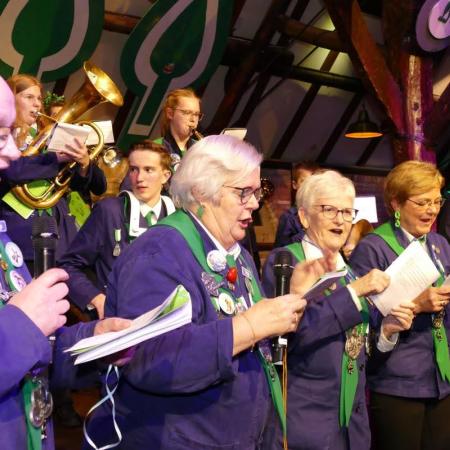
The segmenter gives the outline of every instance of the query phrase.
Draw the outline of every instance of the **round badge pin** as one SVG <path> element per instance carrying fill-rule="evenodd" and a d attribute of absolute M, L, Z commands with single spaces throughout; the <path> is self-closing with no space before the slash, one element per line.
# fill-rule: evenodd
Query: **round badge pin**
<path fill-rule="evenodd" d="M 231 315 L 235 313 L 236 309 L 235 303 L 230 295 L 224 292 L 223 292 L 219 294 L 218 301 L 219 306 L 223 313 L 227 315 Z"/>
<path fill-rule="evenodd" d="M 219 272 L 223 271 L 226 267 L 227 265 L 226 258 L 217 250 L 213 250 L 207 253 L 207 263 L 209 268 L 215 272 Z"/>
<path fill-rule="evenodd" d="M 5 247 L 6 254 L 7 254 L 12 263 L 15 267 L 20 267 L 22 266 L 24 261 L 22 252 L 21 251 L 19 247 L 13 242 L 8 242 Z"/>
<path fill-rule="evenodd" d="M 19 292 L 26 286 L 26 282 L 22 276 L 18 271 L 14 270 L 13 270 L 9 273 L 9 277 L 11 284 L 11 286 L 13 290 Z"/>

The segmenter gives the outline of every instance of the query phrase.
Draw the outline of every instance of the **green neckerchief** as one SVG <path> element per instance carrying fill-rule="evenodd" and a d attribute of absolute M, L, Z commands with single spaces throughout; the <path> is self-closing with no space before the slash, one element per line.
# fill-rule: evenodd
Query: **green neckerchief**
<path fill-rule="evenodd" d="M 450 383 L 450 361 L 447 336 L 445 328 L 443 324 L 443 316 L 433 315 L 433 322 L 432 331 L 434 346 L 436 363 L 442 380 Z M 391 223 L 387 221 L 372 232 L 382 238 L 394 252 L 398 257 L 405 249 L 398 240 Z M 445 278 L 439 267 L 440 276 L 436 283 L 437 287 L 441 286 Z"/>
<path fill-rule="evenodd" d="M 220 275 L 214 272 L 208 266 L 204 247 L 202 239 L 192 220 L 186 212 L 179 210 L 159 221 L 155 226 L 165 225 L 176 229 L 184 238 L 195 257 L 197 261 L 205 272 L 211 275 L 219 282 L 222 278 Z M 284 410 L 281 385 L 275 368 L 273 364 L 265 359 L 260 349 L 258 347 L 258 358 L 262 365 L 270 390 L 273 403 L 278 413 L 284 434 L 286 433 L 286 415 Z M 262 297 L 256 278 L 253 273 L 251 281 L 252 289 L 252 299 L 256 304 Z M 218 306 L 212 297 L 211 301 L 216 311 Z"/>
<path fill-rule="evenodd" d="M 352 412 L 355 395 L 359 380 L 359 372 L 355 364 L 356 358 L 352 358 L 345 349 L 342 356 L 341 371 L 340 403 L 339 414 L 339 422 L 341 427 L 348 427 Z M 369 312 L 367 300 L 363 297 L 359 297 L 360 303 L 362 308 L 361 313 L 362 322 L 346 331 L 346 341 L 350 339 L 363 339 L 366 335 L 368 330 L 369 316 Z M 306 261 L 305 254 L 301 243 L 294 243 L 285 247 L 294 255 L 298 262 Z M 348 281 L 342 276 L 339 281 L 342 286 L 346 286 Z M 329 290 L 325 290 L 325 295 L 327 296 L 333 293 Z"/>
<path fill-rule="evenodd" d="M 27 376 L 24 379 L 21 390 L 24 403 L 25 414 L 27 433 L 27 450 L 39 450 L 42 448 L 41 429 L 34 427 L 30 420 L 31 402 L 31 394 L 37 386 L 37 384 L 32 378 Z M 15 269 L 12 263 L 6 252 L 2 241 L 0 239 L 0 251 L 2 260 L 6 262 L 7 268 L 5 271 L 5 277 L 10 291 L 14 290 L 12 282 L 11 283 L 10 272 Z M 4 307 L 4 303 L 0 301 L 0 309 Z"/>

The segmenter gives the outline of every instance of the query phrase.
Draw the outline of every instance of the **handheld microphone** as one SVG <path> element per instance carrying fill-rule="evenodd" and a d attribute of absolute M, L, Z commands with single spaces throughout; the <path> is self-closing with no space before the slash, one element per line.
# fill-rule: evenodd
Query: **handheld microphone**
<path fill-rule="evenodd" d="M 59 237 L 57 230 L 56 218 L 46 215 L 35 217 L 32 224 L 32 242 L 34 253 L 34 277 L 36 278 L 47 270 L 56 266 L 56 248 Z M 48 337 L 50 343 L 53 349 L 56 336 L 52 335 Z"/>
<path fill-rule="evenodd" d="M 32 226 L 32 243 L 34 251 L 34 277 L 37 277 L 47 270 L 56 266 L 56 249 L 58 237 L 57 225 L 55 218 L 47 215 L 35 217 Z"/>
<path fill-rule="evenodd" d="M 288 294 L 290 289 L 290 280 L 294 269 L 292 261 L 292 257 L 290 252 L 286 250 L 282 250 L 276 254 L 273 267 L 273 270 L 275 278 L 275 297 Z M 272 340 L 272 353 L 273 363 L 276 365 L 282 365 L 283 358 L 283 354 L 287 346 L 287 337 L 279 336 Z"/>

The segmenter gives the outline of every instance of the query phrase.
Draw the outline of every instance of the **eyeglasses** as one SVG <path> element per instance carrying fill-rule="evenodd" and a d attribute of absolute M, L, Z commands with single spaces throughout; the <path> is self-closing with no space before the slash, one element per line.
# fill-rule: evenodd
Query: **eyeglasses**
<path fill-rule="evenodd" d="M 193 116 L 195 118 L 199 121 L 200 121 L 203 119 L 204 115 L 204 113 L 200 112 L 196 112 L 194 111 L 176 108 L 173 109 L 179 111 L 185 117 L 189 116 Z"/>
<path fill-rule="evenodd" d="M 349 208 L 339 209 L 333 206 L 329 205 L 315 205 L 321 208 L 321 211 L 326 219 L 334 219 L 337 217 L 338 213 L 342 213 L 342 217 L 344 221 L 351 222 L 355 219 L 358 212 L 359 211 L 353 208 Z"/>
<path fill-rule="evenodd" d="M 409 201 L 415 204 L 419 207 L 422 208 L 427 209 L 433 206 L 439 209 L 442 207 L 445 202 L 446 199 L 441 197 L 434 200 L 424 199 L 416 201 L 411 199 L 406 199 Z"/>
<path fill-rule="evenodd" d="M 249 201 L 253 195 L 258 202 L 261 200 L 262 196 L 262 188 L 260 187 L 256 189 L 252 189 L 251 187 L 239 188 L 241 187 L 230 186 L 224 185 L 224 187 L 226 187 L 240 191 L 239 197 L 240 197 L 241 204 L 244 205 L 249 202 Z"/>

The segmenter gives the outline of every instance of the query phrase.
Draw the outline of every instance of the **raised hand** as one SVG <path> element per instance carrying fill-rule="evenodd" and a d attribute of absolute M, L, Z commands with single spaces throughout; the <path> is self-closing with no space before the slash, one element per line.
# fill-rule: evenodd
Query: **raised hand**
<path fill-rule="evenodd" d="M 55 268 L 45 272 L 12 297 L 8 304 L 13 305 L 24 312 L 46 336 L 53 334 L 56 330 L 65 324 L 66 320 L 65 314 L 70 306 L 68 301 L 64 299 L 68 292 L 68 288 L 65 282 L 69 276 L 64 270 Z"/>
<path fill-rule="evenodd" d="M 324 252 L 324 256 L 318 259 L 305 261 L 297 264 L 294 269 L 290 283 L 290 293 L 295 294 L 302 295 L 309 290 L 312 285 L 323 275 L 328 272 L 335 270 L 336 266 L 336 261 L 335 256 L 328 252 Z"/>

